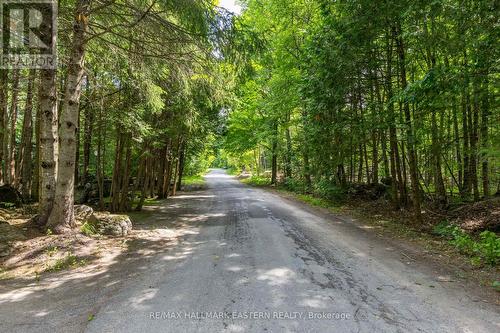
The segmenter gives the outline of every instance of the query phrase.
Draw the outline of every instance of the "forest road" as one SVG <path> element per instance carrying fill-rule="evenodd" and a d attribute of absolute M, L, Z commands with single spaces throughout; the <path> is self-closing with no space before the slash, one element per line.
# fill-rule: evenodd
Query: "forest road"
<path fill-rule="evenodd" d="M 0 282 L 0 332 L 96 332 L 137 332 L 141 333 L 160 332 L 319 332 L 431 332 L 455 333 L 462 332 L 500 332 L 500 306 L 487 298 L 494 292 L 472 287 L 465 279 L 453 275 L 453 270 L 432 263 L 419 254 L 417 249 L 400 241 L 388 239 L 351 218 L 326 212 L 264 190 L 244 185 L 221 170 L 212 170 L 206 177 L 208 189 L 181 193 L 145 210 L 134 219 L 134 234 L 121 242 L 119 254 L 110 248 L 102 248 L 109 259 L 76 269 L 41 275 L 40 280 L 30 282 L 22 278 Z"/>
<path fill-rule="evenodd" d="M 198 231 L 187 238 L 170 256 L 182 258 L 174 264 L 158 272 L 145 275 L 141 285 L 124 289 L 104 306 L 86 328 L 87 332 L 356 332 L 500 332 L 500 314 L 498 306 L 486 303 L 468 294 L 464 286 L 441 276 L 434 269 L 410 262 L 408 257 L 401 254 L 402 250 L 366 231 L 347 220 L 325 217 L 270 192 L 244 185 L 221 170 L 212 170 L 206 177 L 209 189 L 185 197 L 182 204 L 192 208 L 195 219 L 199 225 Z"/>

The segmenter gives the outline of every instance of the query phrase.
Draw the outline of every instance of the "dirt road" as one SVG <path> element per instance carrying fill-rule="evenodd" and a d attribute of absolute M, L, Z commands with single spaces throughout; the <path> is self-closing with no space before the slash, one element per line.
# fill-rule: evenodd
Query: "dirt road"
<path fill-rule="evenodd" d="M 500 312 L 498 306 L 484 301 L 438 268 L 416 262 L 398 246 L 380 238 L 346 219 L 324 215 L 265 191 L 243 185 L 220 170 L 213 170 L 207 176 L 208 189 L 170 199 L 154 216 L 157 222 L 154 228 L 178 228 L 178 244 L 147 242 L 135 245 L 135 253 L 114 258 L 113 264 L 96 275 L 84 274 L 62 282 L 56 276 L 38 286 L 19 286 L 0 289 L 0 331 L 103 332 L 395 332 L 492 332 L 500 331 Z"/>

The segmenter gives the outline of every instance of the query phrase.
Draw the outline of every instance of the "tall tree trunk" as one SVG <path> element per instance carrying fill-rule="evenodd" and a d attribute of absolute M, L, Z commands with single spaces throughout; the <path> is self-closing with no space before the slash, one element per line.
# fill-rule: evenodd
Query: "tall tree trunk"
<path fill-rule="evenodd" d="M 389 121 L 389 133 L 390 155 L 390 169 L 391 179 L 392 201 L 395 209 L 399 209 L 400 205 L 400 199 L 398 191 L 398 180 L 396 164 L 398 157 L 397 139 L 396 134 L 395 119 L 394 106 L 392 100 L 393 96 L 392 83 L 392 75 L 393 41 L 389 33 L 386 34 L 386 72 L 385 85 L 387 106 L 387 110 Z"/>
<path fill-rule="evenodd" d="M 406 129 L 409 160 L 410 173 L 410 177 L 412 185 L 412 193 L 414 216 L 417 223 L 421 224 L 422 220 L 421 213 L 421 203 L 420 186 L 418 176 L 417 157 L 415 147 L 415 140 L 412 121 L 408 102 L 404 100 L 404 106 L 403 106 L 406 124 Z M 406 75 L 405 52 L 405 48 L 400 24 L 399 23 L 395 29 L 396 38 L 400 67 L 401 89 L 404 90 L 407 86 Z"/>
<path fill-rule="evenodd" d="M 120 192 L 121 192 L 121 196 L 120 201 L 119 210 L 123 212 L 128 210 L 129 202 L 128 194 L 129 188 L 129 184 L 131 164 L 131 143 L 130 134 L 127 134 L 126 142 L 125 170 L 123 170 L 122 175 L 122 184 Z"/>
<path fill-rule="evenodd" d="M 82 80 L 84 72 L 83 67 L 86 41 L 85 36 L 88 24 L 88 18 L 90 11 L 90 0 L 78 0 L 76 5 L 70 61 L 68 65 L 63 107 L 60 119 L 59 146 L 60 148 L 59 155 L 56 190 L 55 197 L 54 206 L 50 215 L 48 223 L 56 232 L 64 232 L 75 226 L 74 209 L 74 195 L 76 144 L 76 136 L 77 130 Z"/>
<path fill-rule="evenodd" d="M 472 185 L 470 177 L 470 132 L 469 121 L 470 113 L 469 108 L 470 108 L 469 83 L 469 76 L 467 68 L 468 64 L 467 59 L 467 54 L 464 50 L 464 60 L 463 65 L 464 79 L 462 91 L 462 120 L 463 134 L 462 132 L 463 140 L 463 166 L 464 170 L 463 173 L 462 196 L 463 199 L 470 199 L 471 189 Z"/>
<path fill-rule="evenodd" d="M 479 201 L 480 192 L 479 194 L 478 175 L 477 171 L 478 159 L 478 144 L 479 126 L 480 92 L 479 93 L 480 85 L 478 75 L 475 75 L 473 82 L 473 106 L 471 110 L 473 114 L 469 117 L 470 123 L 470 155 L 469 159 L 470 163 L 470 171 L 473 194 L 474 201 Z"/>
<path fill-rule="evenodd" d="M 27 200 L 31 198 L 32 178 L 32 155 L 33 117 L 32 113 L 33 107 L 33 89 L 36 76 L 36 69 L 31 69 L 29 73 L 25 108 L 23 122 L 21 143 L 20 145 L 18 169 L 19 169 L 18 175 L 19 181 L 20 191 L 23 197 Z"/>
<path fill-rule="evenodd" d="M 5 153 L 4 144 L 6 143 L 5 138 L 7 129 L 8 101 L 8 69 L 0 69 L 0 183 L 5 183 L 6 167 L 6 157 Z"/>
<path fill-rule="evenodd" d="M 10 128 L 8 132 L 10 137 L 9 139 L 8 160 L 7 170 L 8 174 L 6 178 L 7 182 L 11 184 L 15 187 L 17 187 L 16 174 L 16 130 L 18 111 L 19 82 L 20 78 L 20 73 L 19 69 L 15 69 L 13 72 L 12 84 L 11 88 L 12 92 L 11 100 L 10 115 Z"/>
<path fill-rule="evenodd" d="M 152 159 L 150 156 L 146 156 L 145 164 L 144 169 L 144 177 L 142 187 L 140 200 L 135 209 L 137 211 L 141 211 L 147 194 L 147 190 L 150 180 L 151 177 Z"/>
<path fill-rule="evenodd" d="M 161 162 L 161 166 L 160 169 L 161 173 L 161 178 L 160 190 L 158 193 L 158 198 L 160 199 L 167 198 L 169 193 L 170 182 L 169 175 L 170 161 L 172 158 L 172 140 L 173 139 L 169 138 L 165 147 L 163 151 L 164 151 L 163 155 L 164 157 Z"/>
<path fill-rule="evenodd" d="M 286 131 L 286 142 L 287 148 L 285 170 L 285 177 L 287 178 L 291 178 L 292 176 L 292 142 L 290 130 L 289 126 L 287 124 Z M 288 112 L 287 118 L 287 122 L 291 121 L 290 120 L 290 115 Z"/>
<path fill-rule="evenodd" d="M 99 111 L 98 130 L 97 154 L 96 163 L 96 175 L 98 187 L 99 204 L 99 208 L 104 211 L 104 167 L 105 163 L 104 162 L 103 143 L 105 135 L 105 126 L 103 126 L 103 101 L 101 98 L 101 106 Z"/>
<path fill-rule="evenodd" d="M 82 180 L 84 183 L 88 181 L 89 169 L 90 161 L 91 145 L 93 132 L 94 120 L 94 111 L 90 108 L 86 108 L 84 114 L 84 131 L 83 136 L 84 134 L 83 143 L 83 161 Z"/>
<path fill-rule="evenodd" d="M 182 182 L 184 170 L 185 156 L 185 140 L 184 137 L 181 141 L 181 145 L 179 155 L 179 169 L 178 174 L 177 191 L 181 191 L 182 187 Z"/>
<path fill-rule="evenodd" d="M 123 136 L 118 127 L 117 130 L 117 136 L 115 150 L 115 159 L 113 169 L 112 181 L 111 186 L 111 204 L 110 209 L 113 213 L 119 210 L 120 196 L 121 178 L 120 176 L 122 172 L 122 166 L 123 144 L 124 146 L 123 140 Z"/>
<path fill-rule="evenodd" d="M 489 170 L 488 155 L 487 151 L 489 146 L 488 139 L 488 133 L 489 101 L 489 89 L 488 85 L 487 72 L 485 80 L 483 83 L 482 93 L 481 122 L 481 146 L 482 154 L 481 158 L 482 162 L 482 179 L 483 193 L 484 197 L 490 197 L 489 182 Z"/>
<path fill-rule="evenodd" d="M 446 191 L 442 175 L 441 156 L 441 143 L 436 116 L 436 112 L 433 110 L 431 113 L 431 126 L 432 146 L 433 168 L 434 177 L 434 181 L 436 192 L 438 202 L 442 205 L 445 205 L 447 200 L 446 197 Z"/>
<path fill-rule="evenodd" d="M 278 123 L 276 119 L 273 126 L 272 151 L 272 163 L 271 180 L 271 184 L 276 186 L 277 182 L 277 177 L 278 167 L 277 158 L 278 138 Z"/>
<path fill-rule="evenodd" d="M 39 180 L 39 187 L 38 191 L 39 197 L 39 207 L 38 222 L 41 226 L 46 224 L 53 206 L 56 185 L 57 153 L 57 141 L 58 143 L 57 128 L 58 119 L 57 112 L 56 72 L 54 69 L 41 69 L 40 74 L 39 100 L 40 106 L 38 156 L 38 160 L 39 170 L 38 174 Z"/>
<path fill-rule="evenodd" d="M 457 115 L 458 111 L 455 102 L 452 111 L 453 125 L 453 129 L 455 148 L 455 156 L 457 161 L 458 175 L 458 183 L 456 184 L 460 193 L 462 193 L 463 174 L 462 159 L 461 153 L 460 136 L 458 124 L 458 119 Z"/>

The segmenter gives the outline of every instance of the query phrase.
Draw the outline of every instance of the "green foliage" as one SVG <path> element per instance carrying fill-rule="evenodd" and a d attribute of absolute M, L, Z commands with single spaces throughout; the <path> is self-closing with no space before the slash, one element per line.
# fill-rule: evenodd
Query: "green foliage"
<path fill-rule="evenodd" d="M 0 206 L 1 208 L 12 209 L 16 207 L 15 203 L 7 202 L 0 202 Z"/>
<path fill-rule="evenodd" d="M 483 231 L 476 240 L 466 233 L 457 226 L 444 221 L 434 227 L 433 232 L 436 234 L 449 240 L 450 244 L 454 246 L 459 251 L 464 254 L 468 255 L 472 257 L 472 262 L 476 264 L 485 263 L 491 265 L 496 265 L 500 263 L 500 238 L 494 233 L 490 231 Z"/>
<path fill-rule="evenodd" d="M 315 194 L 321 197 L 329 200 L 338 201 L 342 201 L 345 197 L 345 190 L 330 181 L 326 179 L 321 179 L 313 184 L 313 190 Z"/>
<path fill-rule="evenodd" d="M 255 176 L 255 175 L 248 178 L 242 180 L 243 183 L 255 186 L 269 186 L 271 181 L 270 178 L 262 176 Z"/>
<path fill-rule="evenodd" d="M 234 166 L 230 166 L 227 170 L 227 173 L 230 175 L 239 175 L 241 173 L 241 169 L 240 169 L 237 167 L 233 165 Z"/>
<path fill-rule="evenodd" d="M 76 256 L 69 253 L 64 257 L 56 260 L 56 261 L 52 266 L 47 269 L 48 272 L 56 272 L 67 269 L 86 265 L 87 263 L 86 259 L 81 259 Z"/>
<path fill-rule="evenodd" d="M 202 175 L 196 175 L 192 176 L 184 177 L 182 183 L 187 186 L 204 186 L 206 182 Z"/>
<path fill-rule="evenodd" d="M 316 197 L 312 195 L 306 194 L 298 194 L 297 197 L 298 198 L 302 201 L 307 203 L 311 205 L 326 208 L 334 208 L 335 206 L 332 201 L 326 200 L 325 199 Z"/>
<path fill-rule="evenodd" d="M 299 179 L 291 178 L 286 178 L 282 184 L 283 187 L 290 191 L 298 193 L 302 193 L 305 192 L 306 188 L 305 182 Z"/>
<path fill-rule="evenodd" d="M 88 222 L 85 222 L 80 228 L 81 232 L 85 235 L 88 236 L 92 236 L 97 234 L 98 233 L 94 225 Z"/>
<path fill-rule="evenodd" d="M 58 251 L 59 250 L 57 246 L 50 246 L 52 247 L 48 247 L 45 251 L 45 252 L 47 255 L 47 256 L 51 257 L 55 255 Z"/>

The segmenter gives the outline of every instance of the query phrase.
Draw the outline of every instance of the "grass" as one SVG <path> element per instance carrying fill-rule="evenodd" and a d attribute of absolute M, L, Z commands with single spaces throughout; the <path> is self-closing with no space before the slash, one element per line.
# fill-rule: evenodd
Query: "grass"
<path fill-rule="evenodd" d="M 205 180 L 202 175 L 192 175 L 194 176 L 189 176 L 183 177 L 182 182 L 183 185 L 186 186 L 204 186 L 205 184 Z"/>
<path fill-rule="evenodd" d="M 86 265 L 87 264 L 87 260 L 78 258 L 77 256 L 73 255 L 69 253 L 64 257 L 56 260 L 51 266 L 46 269 L 47 272 L 56 272 L 72 268 L 81 267 Z"/>
<path fill-rule="evenodd" d="M 261 176 L 251 176 L 251 177 L 243 179 L 240 181 L 242 182 L 249 185 L 256 186 L 269 186 L 271 183 L 271 179 L 267 177 Z"/>
<path fill-rule="evenodd" d="M 287 188 L 283 186 L 279 186 L 275 189 L 292 196 L 296 199 L 305 203 L 309 204 L 313 206 L 320 207 L 332 210 L 338 212 L 341 207 L 341 203 L 329 200 L 308 194 L 300 193 L 292 191 Z M 245 179 L 241 179 L 241 182 L 252 186 L 261 187 L 269 187 L 271 184 L 271 179 L 267 177 L 263 176 L 252 176 Z"/>

